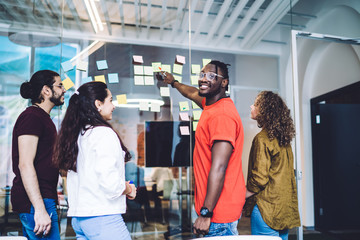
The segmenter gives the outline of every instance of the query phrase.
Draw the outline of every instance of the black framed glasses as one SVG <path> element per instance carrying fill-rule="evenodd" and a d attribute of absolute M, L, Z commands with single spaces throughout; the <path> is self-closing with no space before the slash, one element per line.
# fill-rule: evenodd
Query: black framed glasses
<path fill-rule="evenodd" d="M 203 79 L 206 75 L 206 79 L 210 81 L 214 80 L 217 76 L 218 77 L 224 78 L 224 77 L 218 74 L 211 72 L 203 73 L 205 72 L 200 72 L 198 75 L 199 79 Z"/>

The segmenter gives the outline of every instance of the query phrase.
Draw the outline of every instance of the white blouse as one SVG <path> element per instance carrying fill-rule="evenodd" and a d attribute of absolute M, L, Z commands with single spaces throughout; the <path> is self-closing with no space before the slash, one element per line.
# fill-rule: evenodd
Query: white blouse
<path fill-rule="evenodd" d="M 124 159 L 125 153 L 122 149 L 118 138 L 116 134 L 111 128 L 101 126 L 87 130 L 84 135 L 80 134 L 77 141 L 79 150 L 77 160 L 77 172 L 69 171 L 67 177 L 68 203 L 69 205 L 68 216 L 76 216 L 80 217 L 89 216 L 97 216 L 124 213 L 126 212 L 126 196 L 121 194 L 125 191 L 125 166 Z"/>

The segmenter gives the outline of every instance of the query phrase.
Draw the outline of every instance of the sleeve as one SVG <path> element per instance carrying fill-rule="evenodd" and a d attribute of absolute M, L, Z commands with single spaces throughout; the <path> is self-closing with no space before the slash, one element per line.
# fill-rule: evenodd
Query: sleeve
<path fill-rule="evenodd" d="M 34 114 L 25 114 L 19 118 L 18 123 L 19 129 L 18 127 L 17 132 L 18 136 L 24 135 L 28 135 L 41 136 L 43 132 L 44 126 L 43 122 L 39 117 Z"/>
<path fill-rule="evenodd" d="M 124 156 L 123 151 L 121 147 L 120 142 L 116 134 L 112 129 L 105 127 L 99 127 L 92 129 L 97 133 L 93 135 L 95 143 L 94 147 L 95 157 L 95 172 L 98 178 L 99 184 L 103 190 L 107 198 L 112 199 L 116 198 L 122 195 L 122 194 L 125 189 L 125 167 Z"/>
<path fill-rule="evenodd" d="M 215 140 L 229 141 L 232 146 L 234 150 L 235 147 L 235 143 L 237 134 L 236 133 L 237 129 L 237 125 L 234 119 L 228 116 L 224 115 L 219 115 L 212 119 L 211 119 L 209 124 L 210 142 L 211 146 L 213 146 Z"/>
<path fill-rule="evenodd" d="M 257 193 L 264 189 L 268 183 L 269 179 L 269 172 L 271 164 L 271 157 L 269 149 L 266 145 L 266 141 L 263 141 L 256 136 L 253 142 L 250 153 L 249 162 L 249 169 L 248 174 L 247 189 L 252 192 Z"/>

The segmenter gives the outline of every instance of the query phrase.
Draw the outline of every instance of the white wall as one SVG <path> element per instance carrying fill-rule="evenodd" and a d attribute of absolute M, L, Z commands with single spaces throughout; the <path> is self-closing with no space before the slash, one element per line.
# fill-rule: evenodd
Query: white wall
<path fill-rule="evenodd" d="M 297 39 L 298 53 L 298 69 L 300 105 L 300 129 L 301 141 L 303 179 L 302 184 L 302 225 L 309 227 L 314 226 L 314 209 L 312 159 L 311 126 L 310 116 L 310 99 L 328 92 L 350 84 L 355 82 L 360 81 L 360 51 L 359 46 L 353 46 L 330 42 L 320 41 L 308 39 Z M 317 33 L 356 38 L 360 38 L 360 1 L 356 0 L 346 0 L 340 1 L 331 0 L 327 1 L 323 1 L 323 5 L 319 13 L 316 14 L 317 18 L 308 23 L 308 28 L 303 31 Z M 290 57 L 287 67 L 284 85 L 288 102 L 292 102 L 292 92 L 291 59 Z"/>

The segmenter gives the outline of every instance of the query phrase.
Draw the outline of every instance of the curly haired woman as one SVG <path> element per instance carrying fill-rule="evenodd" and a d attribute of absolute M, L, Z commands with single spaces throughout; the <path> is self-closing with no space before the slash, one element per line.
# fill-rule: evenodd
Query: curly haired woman
<path fill-rule="evenodd" d="M 256 98 L 255 102 L 251 107 L 251 118 L 257 121 L 258 126 L 262 129 L 255 137 L 252 143 L 249 159 L 249 163 L 247 183 L 247 202 L 245 206 L 245 212 L 246 216 L 251 216 L 251 230 L 253 235 L 264 235 L 279 236 L 284 240 L 288 240 L 288 230 L 294 227 L 300 226 L 300 217 L 299 217 L 293 155 L 290 143 L 295 135 L 293 120 L 290 115 L 290 111 L 279 95 L 269 91 L 262 91 Z"/>

